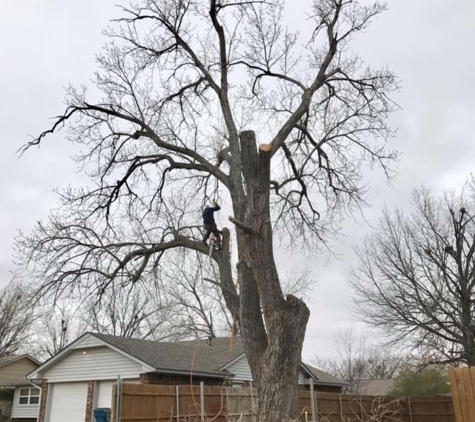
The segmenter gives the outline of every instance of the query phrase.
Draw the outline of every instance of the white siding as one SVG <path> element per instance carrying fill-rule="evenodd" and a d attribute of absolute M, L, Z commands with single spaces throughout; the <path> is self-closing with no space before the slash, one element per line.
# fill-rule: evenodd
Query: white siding
<path fill-rule="evenodd" d="M 81 381 L 112 379 L 116 379 L 119 374 L 124 378 L 139 378 L 140 373 L 144 372 L 144 368 L 140 364 L 125 356 L 105 346 L 93 348 L 74 350 L 66 356 L 44 371 L 43 378 L 50 382 Z M 83 351 L 87 352 L 84 355 Z"/>
<path fill-rule="evenodd" d="M 227 371 L 235 375 L 235 377 L 231 380 L 234 382 L 247 381 L 251 381 L 253 380 L 250 367 L 248 363 L 247 359 L 244 354 L 242 357 L 227 367 L 226 368 Z"/>
<path fill-rule="evenodd" d="M 298 384 L 301 385 L 305 385 L 309 384 L 309 376 L 306 374 L 301 370 L 299 372 Z"/>
<path fill-rule="evenodd" d="M 248 363 L 247 359 L 245 355 L 224 369 L 226 370 L 235 375 L 235 377 L 231 380 L 234 382 L 251 381 L 253 380 L 250 367 Z M 304 372 L 300 370 L 299 373 L 298 383 L 301 385 L 308 384 L 308 375 L 304 374 Z"/>
<path fill-rule="evenodd" d="M 39 413 L 39 404 L 35 405 L 19 405 L 19 392 L 21 387 L 16 387 L 14 394 L 14 400 L 12 410 L 12 418 L 37 418 Z M 30 388 L 26 386 L 22 388 Z M 40 401 L 41 403 L 41 396 Z"/>

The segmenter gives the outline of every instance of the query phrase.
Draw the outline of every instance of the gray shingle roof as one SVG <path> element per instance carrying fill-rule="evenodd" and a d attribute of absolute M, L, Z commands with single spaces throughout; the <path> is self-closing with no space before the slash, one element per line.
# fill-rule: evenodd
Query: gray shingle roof
<path fill-rule="evenodd" d="M 101 334 L 92 333 L 93 335 L 152 366 L 156 369 L 206 373 L 223 376 L 230 374 L 218 369 L 243 354 L 243 348 L 240 338 L 234 338 L 232 349 L 230 351 L 230 338 L 217 338 L 213 339 L 210 347 L 207 340 L 200 340 L 173 342 L 160 342 L 120 337 Z"/>
<path fill-rule="evenodd" d="M 379 396 L 388 395 L 393 388 L 394 387 L 395 379 L 380 379 L 376 380 L 360 380 L 358 384 L 351 389 L 354 394 L 362 394 L 375 396 Z"/>
<path fill-rule="evenodd" d="M 307 364 L 305 364 L 305 365 L 316 378 L 319 382 L 326 384 L 332 384 L 344 386 L 348 385 L 350 384 L 343 380 L 324 372 L 319 369 Z"/>
<path fill-rule="evenodd" d="M 171 370 L 201 373 L 225 377 L 231 375 L 227 372 L 219 369 L 242 355 L 244 351 L 241 338 L 236 336 L 233 340 L 231 349 L 231 338 L 213 338 L 210 347 L 207 340 L 199 340 L 172 342 L 161 342 L 121 337 L 101 334 L 90 333 L 98 338 L 137 358 L 158 370 Z M 304 364 L 314 376 L 318 384 L 346 385 L 346 382 L 309 365 Z"/>

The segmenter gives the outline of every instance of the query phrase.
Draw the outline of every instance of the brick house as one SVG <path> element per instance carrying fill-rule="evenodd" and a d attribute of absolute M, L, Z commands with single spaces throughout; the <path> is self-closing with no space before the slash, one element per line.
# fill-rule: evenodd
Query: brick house
<path fill-rule="evenodd" d="M 154 384 L 190 385 L 190 373 L 195 384 L 203 381 L 206 385 L 240 385 L 252 381 L 251 371 L 244 353 L 240 338 L 234 338 L 232 348 L 230 338 L 218 338 L 210 340 L 199 340 L 175 342 L 160 342 L 127 338 L 91 333 L 86 333 L 56 355 L 27 375 L 28 380 L 41 383 L 42 396 L 38 417 L 38 422 L 91 422 L 93 408 L 104 407 L 111 407 L 113 386 L 119 375 L 123 381 Z M 303 363 L 300 370 L 299 383 L 304 389 L 308 387 L 310 378 L 312 378 L 316 389 L 320 391 L 340 392 L 345 382 L 307 365 Z"/>

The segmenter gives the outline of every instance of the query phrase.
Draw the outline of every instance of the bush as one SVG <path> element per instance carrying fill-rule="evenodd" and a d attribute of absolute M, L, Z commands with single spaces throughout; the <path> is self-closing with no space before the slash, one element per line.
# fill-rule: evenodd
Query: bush
<path fill-rule="evenodd" d="M 399 378 L 395 381 L 393 389 L 390 391 L 389 395 L 402 396 L 425 396 L 450 393 L 449 379 L 445 371 L 439 368 L 426 368 L 422 370 L 407 370 L 403 372 Z"/>

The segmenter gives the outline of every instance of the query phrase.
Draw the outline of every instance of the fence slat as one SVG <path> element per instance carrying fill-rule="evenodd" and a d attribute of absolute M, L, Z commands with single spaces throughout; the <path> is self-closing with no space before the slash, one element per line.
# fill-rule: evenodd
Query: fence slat
<path fill-rule="evenodd" d="M 450 383 L 452 394 L 455 417 L 456 417 L 456 422 L 470 422 L 475 421 L 475 367 L 468 367 L 466 368 L 452 368 L 449 372 Z"/>

